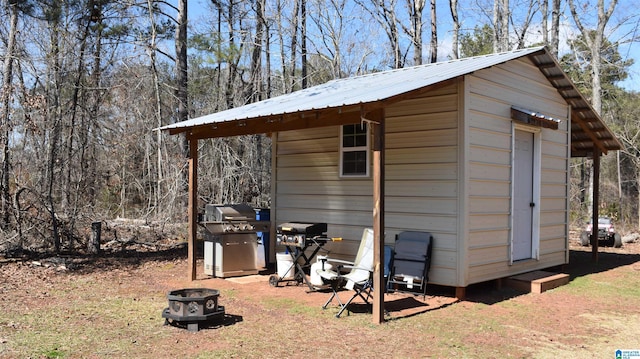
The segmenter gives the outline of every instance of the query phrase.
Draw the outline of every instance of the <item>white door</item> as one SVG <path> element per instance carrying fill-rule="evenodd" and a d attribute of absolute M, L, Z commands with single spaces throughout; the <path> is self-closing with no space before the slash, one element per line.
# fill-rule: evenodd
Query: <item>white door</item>
<path fill-rule="evenodd" d="M 513 168 L 513 217 L 512 221 L 513 225 L 512 231 L 512 260 L 515 261 L 532 258 L 533 254 L 533 215 L 536 204 L 534 200 L 534 145 L 535 133 L 519 130 L 515 130 Z"/>

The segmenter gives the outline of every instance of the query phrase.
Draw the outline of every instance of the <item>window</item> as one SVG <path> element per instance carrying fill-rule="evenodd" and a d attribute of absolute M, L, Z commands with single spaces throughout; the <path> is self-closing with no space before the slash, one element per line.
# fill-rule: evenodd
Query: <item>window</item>
<path fill-rule="evenodd" d="M 369 174 L 369 147 L 370 137 L 367 130 L 367 123 L 348 125 L 343 125 L 341 131 L 340 162 L 340 173 L 342 177 L 367 177 Z"/>

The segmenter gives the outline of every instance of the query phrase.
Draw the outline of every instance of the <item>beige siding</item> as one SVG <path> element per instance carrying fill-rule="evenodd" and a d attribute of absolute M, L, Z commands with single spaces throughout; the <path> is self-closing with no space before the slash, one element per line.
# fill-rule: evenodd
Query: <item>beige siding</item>
<path fill-rule="evenodd" d="M 558 265 L 558 263 L 564 263 L 565 253 L 559 250 L 551 253 L 544 253 L 539 261 L 535 260 L 519 262 L 515 264 L 510 265 L 502 258 L 494 262 L 485 261 L 476 263 L 470 270 L 469 279 L 469 283 L 476 283 L 486 281 L 492 279 L 502 278 L 518 274 L 529 272 L 543 268 L 547 268 Z M 503 254 L 507 252 L 500 249 Z"/>
<path fill-rule="evenodd" d="M 385 156 L 386 192 L 386 242 L 392 244 L 397 233 L 404 230 L 431 231 L 434 236 L 434 257 L 430 273 L 430 282 L 446 285 L 456 285 L 458 262 L 458 150 L 458 101 L 457 86 L 453 81 L 450 85 L 417 98 L 406 100 L 386 108 L 386 151 Z M 351 257 L 355 255 L 363 227 L 372 226 L 372 179 L 340 179 L 339 174 L 339 127 L 331 128 L 284 132 L 278 135 L 276 159 L 277 177 L 276 222 L 297 221 L 328 222 L 330 236 L 343 237 L 344 241 L 331 243 L 326 246 L 335 257 Z"/>
<path fill-rule="evenodd" d="M 567 190 L 569 122 L 567 118 L 568 106 L 537 68 L 525 58 L 480 71 L 465 77 L 464 86 L 457 80 L 418 97 L 402 101 L 385 108 L 386 122 L 386 192 L 385 241 L 391 245 L 397 233 L 404 230 L 431 231 L 436 238 L 430 278 L 433 283 L 452 286 L 462 286 L 565 263 L 567 246 Z M 363 228 L 372 225 L 372 179 L 339 178 L 339 127 L 283 132 L 278 135 L 274 165 L 277 172 L 275 184 L 276 202 L 276 223 L 291 221 L 328 222 L 330 236 L 343 237 L 343 241 L 326 245 L 334 256 L 351 257 L 355 254 Z M 510 264 L 512 121 L 510 117 L 511 105 L 537 110 L 562 121 L 558 130 L 542 129 L 541 134 L 541 158 L 539 258 Z"/>
<path fill-rule="evenodd" d="M 565 263 L 566 241 L 568 146 L 567 104 L 535 66 L 523 59 L 487 69 L 466 77 L 466 128 L 465 137 L 468 142 L 468 151 L 465 155 L 468 174 L 467 192 L 468 230 L 467 275 L 467 284 L 475 283 Z M 542 112 L 562 121 L 558 130 L 542 129 L 541 134 L 541 184 L 539 259 L 510 264 L 511 167 L 512 121 L 510 117 L 511 105 Z"/>

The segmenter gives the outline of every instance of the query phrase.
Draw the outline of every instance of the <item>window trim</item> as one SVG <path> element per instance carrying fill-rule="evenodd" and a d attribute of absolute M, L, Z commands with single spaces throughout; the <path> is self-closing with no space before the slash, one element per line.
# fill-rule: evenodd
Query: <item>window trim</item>
<path fill-rule="evenodd" d="M 370 177 L 370 168 L 371 160 L 370 156 L 371 138 L 369 131 L 369 127 L 367 123 L 361 123 L 357 124 L 353 124 L 345 125 L 340 126 L 339 147 L 339 178 L 366 178 Z M 365 173 L 357 174 L 344 174 L 344 154 L 347 152 L 359 152 L 364 150 L 366 155 Z M 356 125 L 365 126 L 366 130 L 366 146 L 348 147 L 344 147 L 344 130 L 345 126 L 354 126 Z"/>

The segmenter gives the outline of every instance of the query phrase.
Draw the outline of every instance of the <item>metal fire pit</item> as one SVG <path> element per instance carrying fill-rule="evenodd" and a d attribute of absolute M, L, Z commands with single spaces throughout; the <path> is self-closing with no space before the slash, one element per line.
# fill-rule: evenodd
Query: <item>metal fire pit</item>
<path fill-rule="evenodd" d="M 186 326 L 189 331 L 196 332 L 200 329 L 200 324 L 205 324 L 214 319 L 219 319 L 224 318 L 225 311 L 223 306 L 218 304 L 219 291 L 215 289 L 199 288 L 190 288 L 188 289 L 182 289 L 169 292 L 167 296 L 168 300 L 168 308 L 164 309 L 162 316 L 165 320 L 165 324 L 172 324 L 180 326 Z"/>

